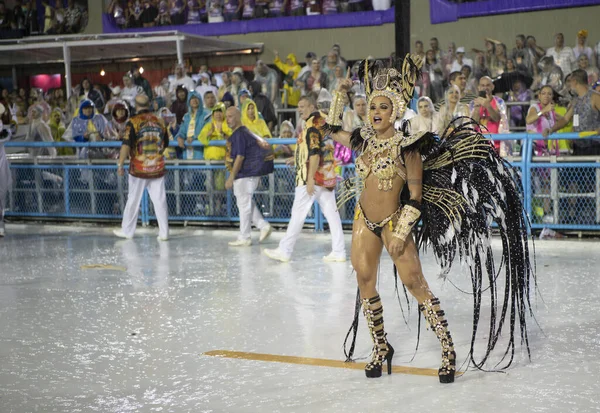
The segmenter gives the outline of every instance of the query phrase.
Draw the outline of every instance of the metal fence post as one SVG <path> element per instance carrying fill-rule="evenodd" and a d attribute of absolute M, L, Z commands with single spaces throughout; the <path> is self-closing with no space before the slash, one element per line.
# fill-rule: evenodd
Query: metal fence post
<path fill-rule="evenodd" d="M 63 187 L 65 211 L 66 214 L 70 214 L 70 193 L 69 189 L 70 183 L 70 168 L 64 167 L 63 180 L 64 189 Z"/>
<path fill-rule="evenodd" d="M 524 199 L 525 209 L 526 213 L 530 220 L 532 216 L 532 195 L 531 172 L 532 156 L 533 148 L 532 143 L 533 141 L 528 134 L 525 138 L 525 145 L 522 153 L 523 173 L 523 183 Z"/>

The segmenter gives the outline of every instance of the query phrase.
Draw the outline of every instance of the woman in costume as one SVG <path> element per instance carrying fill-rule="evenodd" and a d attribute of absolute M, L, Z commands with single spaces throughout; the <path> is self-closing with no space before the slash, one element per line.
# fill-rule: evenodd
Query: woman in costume
<path fill-rule="evenodd" d="M 376 288 L 379 261 L 384 245 L 394 262 L 395 268 L 406 289 L 417 299 L 421 313 L 442 344 L 442 364 L 438 371 L 440 383 L 454 382 L 456 358 L 453 342 L 440 301 L 433 295 L 422 272 L 417 245 L 430 244 L 436 257 L 447 273 L 457 252 L 464 261 L 471 264 L 475 313 L 470 358 L 480 369 L 498 340 L 506 314 L 510 312 L 511 328 L 507 353 L 515 346 L 514 333 L 516 316 L 519 320 L 522 338 L 527 343 L 525 313 L 529 306 L 528 283 L 531 270 L 529 263 L 526 226 L 519 194 L 520 188 L 509 167 L 494 151 L 489 141 L 478 132 L 475 124 L 463 123 L 441 140 L 430 132 L 408 133 L 409 125 L 405 123 L 399 132 L 394 129 L 395 120 L 401 118 L 413 95 L 414 86 L 422 63 L 422 58 L 407 56 L 400 71 L 366 61 L 362 64 L 360 76 L 364 81 L 368 102 L 368 113 L 365 126 L 350 133 L 341 130 L 345 95 L 353 86 L 350 80 L 341 81 L 335 94 L 325 128 L 335 140 L 359 153 L 356 163 L 357 178 L 345 183 L 339 203 L 359 195 L 353 228 L 351 260 L 358 280 L 357 305 L 353 324 L 354 338 L 347 359 L 352 358 L 358 324 L 358 313 L 361 306 L 374 344 L 372 359 L 365 366 L 366 377 L 381 377 L 384 362 L 390 375 L 394 350 L 386 338 L 381 300 Z M 484 274 L 488 276 L 492 298 L 490 334 L 486 355 L 479 363 L 474 361 L 473 350 L 479 317 Z M 506 293 L 502 314 L 496 314 L 496 274 L 490 242 L 489 227 L 493 220 L 497 222 L 502 240 L 506 282 Z M 421 217 L 423 221 L 416 243 L 411 233 Z"/>

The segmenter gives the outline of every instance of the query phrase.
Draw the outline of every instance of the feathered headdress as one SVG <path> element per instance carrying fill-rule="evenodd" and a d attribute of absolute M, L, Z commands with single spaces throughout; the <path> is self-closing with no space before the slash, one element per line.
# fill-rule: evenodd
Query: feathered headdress
<path fill-rule="evenodd" d="M 413 96 L 415 85 L 420 73 L 423 62 L 421 56 L 407 54 L 405 58 L 396 63 L 393 67 L 385 68 L 381 61 L 374 61 L 364 60 L 359 67 L 359 77 L 364 84 L 368 102 L 368 107 L 370 107 L 371 101 L 376 97 L 383 96 L 389 99 L 393 105 L 392 119 L 402 117 Z"/>

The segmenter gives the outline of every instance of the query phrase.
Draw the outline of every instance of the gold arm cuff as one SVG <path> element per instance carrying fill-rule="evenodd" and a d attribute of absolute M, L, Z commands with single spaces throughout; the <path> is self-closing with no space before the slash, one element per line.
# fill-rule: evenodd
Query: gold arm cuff
<path fill-rule="evenodd" d="M 331 103 L 329 112 L 326 118 L 326 123 L 332 126 L 342 126 L 342 116 L 344 111 L 345 103 L 345 95 L 334 90 L 333 94 L 333 98 Z"/>
<path fill-rule="evenodd" d="M 421 212 L 416 208 L 410 205 L 404 205 L 400 213 L 400 216 L 396 225 L 393 232 L 393 236 L 402 240 L 405 241 L 409 234 L 411 233 L 412 229 L 416 224 L 421 216 Z"/>

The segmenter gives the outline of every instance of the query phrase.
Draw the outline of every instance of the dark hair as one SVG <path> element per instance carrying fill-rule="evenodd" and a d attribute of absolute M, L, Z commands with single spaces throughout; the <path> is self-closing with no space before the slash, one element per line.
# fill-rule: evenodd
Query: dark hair
<path fill-rule="evenodd" d="M 423 42 L 420 40 L 418 40 L 414 43 L 416 44 L 414 45 L 419 44 L 423 45 Z"/>
<path fill-rule="evenodd" d="M 528 37 L 527 35 L 527 40 L 532 39 L 535 41 L 536 39 L 533 35 L 529 35 Z"/>
<path fill-rule="evenodd" d="M 305 56 L 306 59 L 311 58 L 316 58 L 316 54 L 313 52 L 308 52 Z"/>
<path fill-rule="evenodd" d="M 452 83 L 458 77 L 463 73 L 459 71 L 453 71 L 449 76 L 449 83 Z"/>
<path fill-rule="evenodd" d="M 439 42 L 439 41 L 437 37 L 433 37 L 429 40 L 431 41 L 434 40 Z"/>
<path fill-rule="evenodd" d="M 578 84 L 587 85 L 588 83 L 588 76 L 586 71 L 582 69 L 577 69 L 570 73 L 569 77 L 575 80 Z"/>
<path fill-rule="evenodd" d="M 473 71 L 471 66 L 469 65 L 463 65 L 461 68 L 461 73 L 462 71 L 462 70 L 466 68 L 468 69 L 471 74 L 472 72 Z"/>
<path fill-rule="evenodd" d="M 525 35 L 521 34 L 517 35 L 516 38 L 518 38 L 522 40 L 522 41 L 526 41 L 526 39 Z"/>
<path fill-rule="evenodd" d="M 212 90 L 208 90 L 204 93 L 203 97 L 204 97 L 209 94 L 213 94 L 214 96 L 214 92 Z"/>

